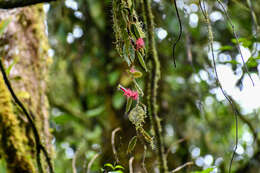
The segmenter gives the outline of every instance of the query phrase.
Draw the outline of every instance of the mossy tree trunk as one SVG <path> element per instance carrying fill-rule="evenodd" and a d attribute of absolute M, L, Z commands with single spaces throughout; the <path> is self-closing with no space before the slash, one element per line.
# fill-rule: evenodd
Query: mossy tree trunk
<path fill-rule="evenodd" d="M 45 13 L 42 5 L 36 5 L 30 7 L 20 8 L 9 10 L 0 10 L 0 21 L 5 20 L 9 20 L 11 21 L 0 38 L 0 53 L 1 59 L 6 69 L 13 64 L 8 77 L 17 96 L 23 103 L 29 112 L 30 112 L 34 115 L 33 119 L 41 138 L 41 143 L 45 146 L 49 153 L 51 153 L 51 136 L 49 131 L 48 112 L 48 102 L 45 94 L 46 90 L 46 79 L 49 59 L 48 54 L 48 41 L 44 22 L 45 20 Z M 7 163 L 8 170 L 11 172 L 24 172 L 25 169 L 31 169 L 26 172 L 37 172 L 35 158 L 35 142 L 31 126 L 25 116 L 18 107 L 12 105 L 10 94 L 4 93 L 2 92 L 9 92 L 2 81 L 2 76 L 0 76 L 0 98 L 3 99 L 2 95 L 6 97 L 0 103 L 0 129 L 6 133 L 1 132 L 2 136 L 0 136 L 1 154 Z M 3 111 L 7 109 L 10 111 Z M 26 168 L 23 164 L 27 165 Z"/>

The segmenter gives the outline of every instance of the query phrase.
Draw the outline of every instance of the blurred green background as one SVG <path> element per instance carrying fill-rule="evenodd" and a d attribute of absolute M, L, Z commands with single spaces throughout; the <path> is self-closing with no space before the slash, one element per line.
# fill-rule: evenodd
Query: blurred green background
<path fill-rule="evenodd" d="M 135 129 L 125 114 L 126 99 L 117 88 L 118 83 L 130 88 L 130 78 L 126 71 L 128 67 L 126 62 L 116 53 L 112 14 L 112 0 L 67 0 L 44 5 L 45 10 L 48 16 L 47 21 L 49 42 L 51 46 L 49 53 L 53 60 L 49 80 L 49 97 L 51 109 L 51 126 L 54 136 L 53 143 L 55 147 L 55 169 L 57 173 L 72 173 L 72 160 L 76 155 L 76 168 L 78 172 L 85 172 L 88 164 L 95 154 L 100 153 L 91 168 L 91 172 L 99 172 L 105 163 L 115 164 L 111 143 L 111 131 L 120 126 L 121 130 L 116 135 L 115 143 L 119 156 L 120 163 L 128 173 L 128 159 L 134 155 L 134 172 L 142 172 L 141 165 L 143 153 L 143 146 L 139 141 L 134 151 L 131 155 L 126 153 L 127 147 L 130 140 L 136 133 Z M 161 64 L 161 77 L 158 96 L 159 102 L 159 115 L 162 119 L 164 141 L 168 156 L 168 166 L 171 170 L 189 161 L 194 161 L 193 165 L 183 169 L 179 172 L 187 172 L 198 171 L 208 168 L 214 168 L 213 172 L 227 172 L 235 141 L 235 117 L 229 104 L 224 98 L 217 84 L 212 64 L 212 58 L 208 50 L 208 36 L 206 23 L 196 0 L 178 0 L 177 3 L 182 21 L 183 29 L 183 34 L 176 50 L 177 68 L 174 68 L 172 58 L 172 45 L 180 31 L 173 4 L 167 0 L 154 0 L 152 4 L 156 30 L 156 43 Z M 224 4 L 227 8 L 239 37 L 242 52 L 252 77 L 256 85 L 253 87 L 244 69 L 237 49 L 232 29 L 216 0 L 205 2 L 212 23 L 213 33 L 215 38 L 213 46 L 220 80 L 227 94 L 232 96 L 241 114 L 238 125 L 239 141 L 233 165 L 233 172 L 246 172 L 255 173 L 260 172 L 260 153 L 259 138 L 255 139 L 259 130 L 259 83 L 259 52 L 260 48 L 258 18 L 254 19 L 251 15 L 260 16 L 260 2 L 255 0 L 250 1 L 224 0 Z M 156 164 L 153 150 L 148 149 L 146 157 L 146 165 L 148 172 L 156 172 Z M 139 1 L 135 2 L 137 13 L 142 21 L 142 11 Z M 143 69 L 137 68 L 144 73 L 144 78 L 138 80 L 144 90 L 144 81 L 146 74 Z M 148 122 L 145 127 L 149 131 Z M 253 8 L 249 7 L 251 2 Z"/>

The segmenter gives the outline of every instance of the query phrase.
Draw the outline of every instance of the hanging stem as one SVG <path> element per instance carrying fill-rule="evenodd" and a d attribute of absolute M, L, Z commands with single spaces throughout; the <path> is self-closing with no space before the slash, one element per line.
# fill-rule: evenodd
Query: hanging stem
<path fill-rule="evenodd" d="M 155 135 L 155 139 L 157 143 L 157 149 L 159 160 L 159 168 L 161 173 L 168 173 L 167 162 L 164 151 L 165 151 L 163 144 L 162 135 L 162 131 L 160 122 L 160 118 L 158 117 L 158 113 L 157 96 L 158 84 L 160 77 L 160 62 L 158 58 L 157 51 L 155 46 L 154 29 L 154 24 L 152 11 L 151 6 L 151 0 L 143 0 L 144 11 L 144 15 L 147 27 L 148 37 L 148 59 L 150 62 L 149 67 L 148 98 L 147 96 L 148 102 L 148 109 L 150 120 L 152 125 L 152 129 Z"/>
<path fill-rule="evenodd" d="M 223 88 L 219 80 L 216 64 L 213 47 L 213 41 L 214 41 L 212 28 L 210 22 L 208 13 L 205 7 L 204 1 L 199 0 L 199 5 L 206 22 L 208 30 L 209 44 L 209 50 L 211 53 L 213 61 L 213 65 L 216 78 L 217 83 L 219 86 L 222 93 L 231 106 L 232 109 L 234 113 L 235 119 L 236 130 L 235 135 L 235 145 L 232 156 L 230 161 L 229 168 L 228 172 L 230 173 L 232 165 L 235 155 L 238 144 L 238 114 L 239 114 L 235 105 L 232 100 L 227 94 Z M 218 2 L 220 1 L 218 0 L 217 0 Z M 242 57 L 242 54 L 241 55 Z"/>

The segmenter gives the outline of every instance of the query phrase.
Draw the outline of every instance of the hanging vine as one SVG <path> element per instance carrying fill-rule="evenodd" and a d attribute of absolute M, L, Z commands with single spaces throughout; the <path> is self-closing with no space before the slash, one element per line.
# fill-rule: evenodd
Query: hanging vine
<path fill-rule="evenodd" d="M 211 53 L 213 61 L 214 72 L 215 74 L 217 83 L 220 88 L 221 91 L 224 96 L 229 103 L 235 116 L 236 133 L 235 136 L 235 145 L 232 156 L 230 161 L 229 168 L 228 172 L 230 173 L 235 154 L 238 144 L 238 114 L 239 114 L 235 105 L 232 100 L 227 94 L 223 88 L 219 80 L 218 74 L 216 66 L 215 56 L 213 51 L 213 44 L 214 38 L 212 29 L 208 13 L 205 7 L 204 1 L 203 0 L 199 0 L 199 5 L 206 22 L 208 31 L 209 43 L 209 50 Z M 237 37 L 236 38 L 237 40 Z M 242 54 L 241 55 L 242 57 Z"/>
<path fill-rule="evenodd" d="M 147 66 L 145 62 L 145 58 L 146 52 L 144 39 L 146 36 L 142 28 L 143 24 L 138 18 L 138 16 L 135 10 L 135 5 L 133 1 L 129 0 L 113 0 L 113 27 L 115 35 L 116 43 L 116 48 L 121 58 L 123 58 L 128 65 L 129 69 L 127 71 L 132 80 L 132 83 L 135 89 L 125 88 L 119 84 L 118 88 L 123 92 L 127 99 L 126 110 L 125 112 L 128 113 L 128 117 L 131 122 L 135 127 L 137 133 L 146 143 L 150 144 L 153 149 L 155 148 L 154 140 L 149 133 L 144 130 L 143 125 L 147 116 L 146 106 L 141 102 L 141 98 L 144 94 L 142 89 L 139 85 L 137 79 L 142 77 L 143 73 L 135 68 L 139 66 L 146 72 L 148 71 Z M 129 142 L 128 152 L 130 152 L 134 149 L 137 139 L 135 135 Z M 133 99 L 136 103 L 133 107 Z"/>

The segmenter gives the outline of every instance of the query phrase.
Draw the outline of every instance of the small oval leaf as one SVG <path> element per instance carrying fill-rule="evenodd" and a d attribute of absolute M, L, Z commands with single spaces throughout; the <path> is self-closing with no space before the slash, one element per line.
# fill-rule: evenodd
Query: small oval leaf
<path fill-rule="evenodd" d="M 139 71 L 134 71 L 136 72 L 132 73 L 134 77 L 134 78 L 138 78 L 142 77 L 142 73 Z"/>
<path fill-rule="evenodd" d="M 110 167 L 113 171 L 115 169 L 113 165 L 109 163 L 104 164 L 104 167 Z"/>
<path fill-rule="evenodd" d="M 130 141 L 128 145 L 127 153 L 131 153 L 134 149 L 136 145 L 137 141 L 137 136 L 134 136 Z"/>
<path fill-rule="evenodd" d="M 132 99 L 131 98 L 127 98 L 126 111 L 126 113 L 128 113 L 131 107 L 132 103 Z"/>
<path fill-rule="evenodd" d="M 144 60 L 142 56 L 139 51 L 137 51 L 137 55 L 140 63 L 143 68 L 144 68 L 146 72 L 148 71 Z"/>
<path fill-rule="evenodd" d="M 115 168 L 116 169 L 124 169 L 124 167 L 120 165 L 116 165 Z"/>

